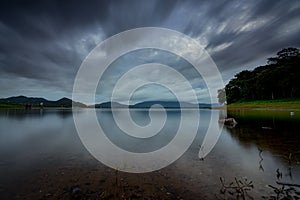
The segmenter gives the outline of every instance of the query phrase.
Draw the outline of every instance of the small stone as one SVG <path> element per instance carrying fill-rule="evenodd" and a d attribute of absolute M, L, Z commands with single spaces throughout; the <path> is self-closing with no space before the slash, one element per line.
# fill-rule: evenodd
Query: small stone
<path fill-rule="evenodd" d="M 80 199 L 82 195 L 82 191 L 80 187 L 79 186 L 75 186 L 71 188 L 71 195 L 73 199 Z"/>
<path fill-rule="evenodd" d="M 44 196 L 47 197 L 51 197 L 54 196 L 50 193 L 48 193 Z"/>

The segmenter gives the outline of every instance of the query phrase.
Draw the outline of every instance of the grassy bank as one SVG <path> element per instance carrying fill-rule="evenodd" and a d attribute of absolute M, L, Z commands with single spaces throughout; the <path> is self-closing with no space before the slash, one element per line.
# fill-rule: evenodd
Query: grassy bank
<path fill-rule="evenodd" d="M 248 101 L 238 102 L 227 105 L 227 109 L 300 109 L 300 99 L 280 99 L 276 100 L 266 100 Z"/>
<path fill-rule="evenodd" d="M 13 104 L 4 103 L 0 103 L 0 108 L 22 108 L 25 106 Z"/>

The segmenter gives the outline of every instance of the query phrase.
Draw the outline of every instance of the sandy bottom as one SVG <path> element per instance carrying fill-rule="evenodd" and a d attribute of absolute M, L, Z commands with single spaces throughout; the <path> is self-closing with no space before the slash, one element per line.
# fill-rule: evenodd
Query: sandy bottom
<path fill-rule="evenodd" d="M 177 161 L 168 167 L 158 171 L 140 174 L 126 173 L 109 168 L 92 158 L 85 159 L 84 163 L 74 158 L 70 158 L 69 160 L 59 163 L 56 161 L 46 166 L 40 166 L 25 174 L 24 173 L 19 176 L 14 176 L 0 185 L 0 195 L 1 199 L 216 199 L 216 195 L 207 188 L 204 183 L 211 184 L 207 180 L 187 175 L 186 171 L 182 171 L 182 166 L 187 164 Z M 217 182 L 215 179 L 213 182 Z"/>

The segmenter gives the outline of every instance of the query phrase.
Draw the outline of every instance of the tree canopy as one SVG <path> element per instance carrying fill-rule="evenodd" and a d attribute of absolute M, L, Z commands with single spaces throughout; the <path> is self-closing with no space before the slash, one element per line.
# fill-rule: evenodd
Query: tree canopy
<path fill-rule="evenodd" d="M 275 57 L 268 58 L 267 65 L 256 67 L 253 71 L 245 70 L 240 72 L 234 76 L 225 87 L 226 99 L 228 104 L 240 101 L 263 100 L 273 99 L 292 98 L 300 98 L 300 56 L 299 49 L 291 47 L 283 49 L 277 53 Z M 224 102 L 224 95 L 221 88 L 218 92 L 218 97 L 220 103 Z"/>

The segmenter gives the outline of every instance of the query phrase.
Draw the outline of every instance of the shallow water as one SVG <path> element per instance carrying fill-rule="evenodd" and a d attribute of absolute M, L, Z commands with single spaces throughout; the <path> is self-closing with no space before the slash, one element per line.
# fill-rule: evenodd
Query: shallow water
<path fill-rule="evenodd" d="M 0 117 L 0 199 L 29 199 L 33 198 L 58 199 L 68 199 L 73 197 L 72 187 L 80 187 L 83 196 L 87 196 L 92 199 L 105 197 L 110 198 L 129 198 L 172 199 L 176 198 L 193 199 L 203 198 L 207 199 L 224 198 L 219 193 L 221 186 L 219 178 L 223 177 L 228 184 L 236 178 L 246 177 L 253 181 L 254 189 L 248 193 L 255 198 L 271 195 L 272 190 L 266 185 L 270 184 L 276 186 L 276 181 L 300 184 L 300 150 L 299 146 L 300 138 L 299 132 L 300 124 L 300 111 L 295 111 L 292 116 L 288 110 L 279 110 L 264 111 L 260 110 L 232 111 L 227 112 L 229 117 L 234 117 L 238 123 L 235 127 L 225 127 L 214 149 L 201 161 L 198 156 L 199 150 L 208 127 L 210 118 L 213 112 L 224 116 L 223 111 L 215 110 L 200 110 L 200 122 L 193 119 L 187 119 L 187 123 L 199 123 L 199 129 L 196 138 L 186 153 L 174 163 L 163 169 L 153 172 L 142 174 L 133 174 L 118 172 L 103 165 L 91 156 L 82 143 L 76 131 L 72 115 L 82 116 L 82 121 L 88 123 L 89 121 L 85 114 L 90 110 L 81 110 L 75 111 L 59 109 L 27 110 L 1 109 Z M 174 110 L 168 110 L 166 123 L 162 130 L 155 136 L 147 139 L 139 139 L 126 136 L 115 124 L 110 110 L 97 110 L 97 117 L 112 142 L 126 150 L 139 153 L 157 150 L 170 142 L 174 137 L 180 121 L 181 112 Z M 145 110 L 132 110 L 131 115 L 136 123 L 142 126 L 150 122 L 149 113 Z M 282 177 L 277 178 L 277 168 L 282 173 Z M 157 110 L 155 116 L 159 116 L 161 111 Z M 214 122 L 216 126 L 220 126 L 218 122 Z"/>

